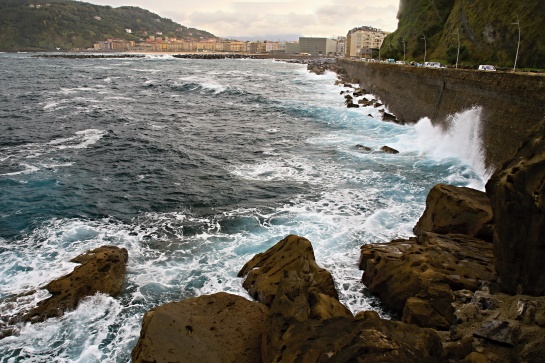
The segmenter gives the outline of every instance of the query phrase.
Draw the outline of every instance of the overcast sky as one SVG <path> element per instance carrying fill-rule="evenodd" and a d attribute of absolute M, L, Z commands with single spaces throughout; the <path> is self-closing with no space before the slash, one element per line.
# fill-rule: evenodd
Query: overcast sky
<path fill-rule="evenodd" d="M 347 31 L 355 27 L 366 25 L 393 32 L 397 27 L 396 16 L 400 0 L 369 0 L 347 1 L 332 0 L 266 1 L 262 0 L 240 1 L 216 0 L 85 0 L 90 3 L 115 7 L 127 5 L 141 7 L 186 26 L 208 31 L 219 37 L 258 37 L 264 40 L 285 40 L 286 35 L 321 36 L 346 35 Z"/>

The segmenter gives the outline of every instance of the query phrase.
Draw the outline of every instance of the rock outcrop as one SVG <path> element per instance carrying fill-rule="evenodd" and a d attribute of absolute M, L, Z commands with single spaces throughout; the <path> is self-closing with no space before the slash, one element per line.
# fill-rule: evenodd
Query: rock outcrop
<path fill-rule="evenodd" d="M 38 303 L 36 307 L 18 319 L 27 322 L 40 322 L 52 317 L 61 316 L 65 311 L 75 309 L 83 298 L 94 295 L 98 292 L 116 297 L 121 291 L 125 276 L 128 253 L 126 249 L 113 246 L 104 246 L 87 252 L 74 258 L 70 262 L 81 263 L 72 272 L 49 283 L 45 287 L 53 296 Z"/>
<path fill-rule="evenodd" d="M 417 235 L 426 231 L 442 234 L 449 233 L 455 233 L 468 235 L 492 242 L 492 234 L 493 230 L 492 217 L 492 210 L 489 199 L 485 193 L 470 188 L 451 186 L 453 185 L 439 184 L 432 188 L 428 194 L 426 201 L 426 207 L 425 211 L 418 222 L 413 231 Z"/>
<path fill-rule="evenodd" d="M 499 293 L 492 293 L 486 286 L 475 292 L 463 290 L 457 292 L 456 300 L 453 304 L 455 320 L 444 342 L 446 358 L 455 361 L 459 361 L 471 352 L 479 353 L 485 362 L 541 362 L 545 356 L 545 297 L 538 298 L 521 295 L 512 296 Z"/>
<path fill-rule="evenodd" d="M 395 149 L 388 146 L 383 146 L 379 149 L 382 151 L 386 153 L 393 154 L 398 154 L 399 152 L 399 151 Z"/>
<path fill-rule="evenodd" d="M 239 275 L 247 277 L 243 285 L 252 295 L 270 307 L 262 349 L 262 362 L 323 362 L 339 362 L 363 360 L 367 362 L 411 362 L 418 358 L 421 362 L 440 362 L 442 350 L 439 338 L 435 332 L 399 322 L 394 322 L 381 319 L 376 314 L 360 314 L 361 319 L 354 318 L 348 309 L 339 302 L 331 275 L 316 264 L 311 244 L 307 239 L 291 234 L 264 253 L 257 255 L 243 267 Z"/>
<path fill-rule="evenodd" d="M 168 362 L 189 363 L 200 362 L 219 363 L 223 362 L 252 363 L 261 362 L 261 335 L 265 326 L 264 322 L 269 309 L 260 303 L 250 301 L 242 297 L 225 293 L 218 293 L 188 299 L 183 301 L 166 304 L 155 308 L 149 311 L 144 315 L 140 338 L 132 353 L 132 361 L 136 363 L 157 362 Z"/>
<path fill-rule="evenodd" d="M 503 264 L 506 275 L 515 274 L 511 292 L 524 290 L 536 293 L 540 285 L 520 285 L 539 278 L 538 267 L 529 265 L 542 255 L 539 248 L 541 240 L 531 236 L 541 236 L 544 229 L 539 208 L 539 198 L 545 169 L 540 162 L 544 143 L 542 137 L 537 136 L 522 147 L 516 160 L 505 165 L 505 170 L 496 173 L 486 187 L 495 214 L 492 223 L 490 202 L 484 193 L 465 188 L 443 185 L 436 185 L 428 195 L 425 212 L 413 230 L 418 237 L 407 240 L 396 240 L 389 243 L 362 246 L 360 268 L 364 269 L 363 280 L 371 292 L 380 296 L 388 306 L 402 313 L 402 321 L 438 330 L 443 344 L 443 361 L 448 362 L 541 362 L 544 356 L 545 328 L 545 296 L 507 295 L 499 292 L 500 286 L 509 292 L 501 275 L 499 280 L 495 266 Z M 503 249 L 499 257 L 503 262 L 495 262 L 497 248 Z M 494 245 L 478 237 L 489 239 L 493 230 Z M 518 249 L 534 251 L 526 255 Z"/>
<path fill-rule="evenodd" d="M 242 286 L 247 289 L 250 295 L 270 308 L 264 340 L 266 344 L 262 347 L 264 362 L 272 362 L 282 352 L 282 347 L 286 344 L 283 335 L 292 325 L 304 322 L 310 319 L 317 319 L 321 320 L 337 316 L 352 317 L 351 312 L 339 302 L 333 279 L 330 273 L 316 264 L 313 249 L 310 241 L 302 237 L 291 235 L 282 240 L 265 252 L 257 255 L 246 264 L 239 273 L 239 277 L 246 276 Z"/>
<path fill-rule="evenodd" d="M 438 336 L 432 329 L 422 329 L 412 325 L 378 318 L 366 320 L 360 320 L 353 318 L 333 318 L 326 320 L 310 320 L 305 323 L 292 326 L 284 335 L 285 344 L 281 352 L 275 358 L 274 362 L 350 362 L 381 363 L 390 362 L 403 363 L 426 362 L 442 362 L 442 345 Z"/>
<path fill-rule="evenodd" d="M 496 268 L 501 279 L 501 287 L 508 293 L 519 293 L 533 295 L 545 295 L 545 270 L 542 265 L 545 251 L 545 123 L 542 123 L 530 136 L 517 152 L 513 158 L 509 160 L 491 177 L 486 186 L 487 193 L 491 201 L 494 214 L 495 229 L 494 238 L 494 252 L 496 259 Z"/>
<path fill-rule="evenodd" d="M 467 236 L 454 234 L 442 235 L 424 232 L 416 238 L 394 241 L 387 244 L 378 244 L 364 245 L 361 250 L 360 268 L 365 269 L 362 280 L 371 292 L 380 296 L 390 308 L 403 313 L 402 321 L 441 330 L 448 330 L 453 321 L 453 310 L 451 305 L 454 301 L 454 291 L 464 289 L 476 291 L 484 281 L 496 281 L 496 276 L 493 267 L 492 244 Z"/>
<path fill-rule="evenodd" d="M 243 286 L 253 298 L 269 307 L 271 306 L 276 295 L 280 282 L 286 277 L 286 272 L 294 271 L 310 276 L 306 280 L 307 288 L 316 291 L 316 293 L 328 296 L 338 300 L 338 294 L 335 287 L 332 275 L 326 270 L 318 266 L 315 260 L 314 252 L 311 244 L 308 239 L 294 235 L 290 235 L 285 238 L 263 253 L 258 254 L 245 264 L 238 274 L 239 277 L 245 277 Z"/>

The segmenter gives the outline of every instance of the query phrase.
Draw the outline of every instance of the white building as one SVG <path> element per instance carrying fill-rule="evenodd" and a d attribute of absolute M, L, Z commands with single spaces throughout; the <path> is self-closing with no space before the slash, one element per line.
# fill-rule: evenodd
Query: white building
<path fill-rule="evenodd" d="M 366 26 L 361 27 L 352 29 L 347 33 L 346 47 L 346 51 L 345 53 L 347 57 L 361 57 L 370 58 L 372 54 L 372 49 L 380 49 L 385 38 L 389 33 L 378 29 Z"/>

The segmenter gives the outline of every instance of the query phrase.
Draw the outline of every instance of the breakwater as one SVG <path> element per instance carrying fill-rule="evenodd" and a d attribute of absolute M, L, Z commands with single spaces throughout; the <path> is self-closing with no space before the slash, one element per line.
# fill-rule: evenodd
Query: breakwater
<path fill-rule="evenodd" d="M 345 69 L 349 77 L 379 97 L 401 122 L 415 122 L 424 117 L 430 118 L 433 124 L 448 129 L 451 115 L 475 107 L 481 107 L 481 133 L 486 165 L 491 171 L 496 169 L 506 160 L 513 155 L 527 135 L 528 131 L 545 119 L 545 77 L 537 75 L 497 72 L 482 72 L 469 70 L 421 68 L 378 63 L 370 63 L 357 61 L 341 60 L 339 62 Z"/>
<path fill-rule="evenodd" d="M 64 53 L 60 54 L 39 54 L 31 56 L 37 58 L 57 58 L 80 59 L 93 59 L 97 58 L 101 59 L 106 58 L 106 59 L 129 58 L 144 58 L 144 55 L 132 54 L 78 54 L 80 53 L 74 54 L 69 54 Z"/>

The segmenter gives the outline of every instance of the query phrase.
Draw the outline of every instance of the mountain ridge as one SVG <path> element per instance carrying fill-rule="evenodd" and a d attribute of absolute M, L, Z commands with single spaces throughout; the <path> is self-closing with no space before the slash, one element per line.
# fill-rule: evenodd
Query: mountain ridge
<path fill-rule="evenodd" d="M 82 49 L 91 48 L 94 42 L 110 38 L 120 38 L 137 42 L 149 36 L 159 33 L 163 36 L 191 39 L 201 39 L 218 38 L 211 33 L 201 30 L 187 27 L 139 7 L 125 6 L 115 8 L 71 0 L 3 0 L 0 4 L 0 50 L 9 51 L 51 51 L 57 48 L 68 49 Z M 132 33 L 128 33 L 125 29 L 130 29 Z"/>

